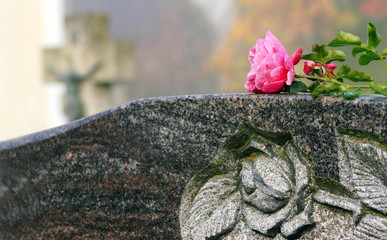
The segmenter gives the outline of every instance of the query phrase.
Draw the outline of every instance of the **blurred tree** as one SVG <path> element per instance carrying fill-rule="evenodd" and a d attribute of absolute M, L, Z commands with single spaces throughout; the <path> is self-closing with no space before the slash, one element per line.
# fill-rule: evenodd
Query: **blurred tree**
<path fill-rule="evenodd" d="M 321 0 L 322 1 L 299 0 L 292 1 L 284 0 L 276 0 L 270 1 L 258 0 L 237 0 L 234 7 L 236 19 L 229 33 L 220 49 L 215 53 L 211 60 L 212 66 L 224 76 L 226 84 L 225 88 L 230 91 L 243 91 L 243 84 L 249 70 L 250 64 L 247 60 L 249 50 L 255 43 L 258 38 L 264 38 L 267 30 L 270 29 L 282 42 L 290 55 L 297 49 L 303 47 L 305 51 L 309 51 L 308 47 L 317 42 L 321 43 L 332 40 L 340 29 L 345 29 L 349 31 L 357 26 L 359 19 L 356 12 L 356 6 L 349 1 Z"/>
<path fill-rule="evenodd" d="M 384 19 L 384 21 L 387 17 L 387 4 L 386 0 L 362 0 L 361 2 L 360 0 L 358 7 L 360 14 L 368 18 L 375 19 Z"/>

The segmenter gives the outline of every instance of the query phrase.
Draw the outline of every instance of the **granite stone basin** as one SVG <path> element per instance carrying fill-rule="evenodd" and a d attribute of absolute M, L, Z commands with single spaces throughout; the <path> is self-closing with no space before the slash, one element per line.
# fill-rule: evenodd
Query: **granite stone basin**
<path fill-rule="evenodd" d="M 348 150 L 341 150 L 340 143 L 346 140 L 352 148 L 350 137 L 339 140 L 348 135 L 369 143 L 375 141 L 382 157 L 387 137 L 387 101 L 370 99 L 348 100 L 327 97 L 313 99 L 308 95 L 279 95 L 219 94 L 166 97 L 137 100 L 96 115 L 73 122 L 67 125 L 11 140 L 0 142 L 0 239 L 60 239 L 64 238 L 85 239 L 206 239 L 181 226 L 179 218 L 183 194 L 190 181 L 202 173 L 204 169 L 214 163 L 223 144 L 234 135 L 241 124 L 247 124 L 258 131 L 277 133 L 289 133 L 297 149 L 309 159 L 311 175 L 315 179 L 337 184 L 349 191 L 348 198 L 360 201 L 369 209 L 369 216 L 346 205 L 338 208 L 336 202 L 329 202 L 333 193 L 325 190 L 315 197 L 315 208 L 322 212 L 328 211 L 326 206 L 336 206 L 329 214 L 338 214 L 331 231 L 341 231 L 342 237 L 355 232 L 362 219 L 371 223 L 382 223 L 386 217 L 383 201 L 387 199 L 381 191 L 386 188 L 386 160 L 382 158 L 375 160 L 381 173 L 375 176 L 381 183 L 377 194 L 382 202 L 368 204 L 360 190 L 352 187 L 351 173 L 345 161 L 355 164 L 356 160 L 340 161 Z M 265 238 L 286 239 L 287 235 L 276 230 L 263 234 Z M 234 234 L 230 227 L 213 239 L 233 239 L 222 234 Z M 275 211 L 287 205 L 287 201 L 268 209 Z M 302 239 L 304 233 L 313 233 L 309 226 L 303 233 L 298 232 L 296 237 Z M 385 236 L 387 229 L 381 225 L 378 236 Z M 312 225 L 317 227 L 325 221 L 323 216 Z M 249 223 L 235 222 L 235 228 L 241 228 Z M 284 185 L 281 191 L 286 192 L 288 187 Z M 347 224 L 342 229 L 339 224 Z"/>

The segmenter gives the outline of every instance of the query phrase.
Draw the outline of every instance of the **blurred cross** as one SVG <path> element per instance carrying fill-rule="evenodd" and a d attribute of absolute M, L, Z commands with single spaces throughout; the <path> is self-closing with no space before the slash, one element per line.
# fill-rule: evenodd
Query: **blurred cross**
<path fill-rule="evenodd" d="M 62 73 L 59 72 L 55 69 L 51 67 L 48 69 L 49 73 L 59 80 L 64 83 L 66 87 L 66 91 L 64 103 L 64 110 L 70 121 L 72 121 L 84 117 L 84 109 L 82 101 L 80 96 L 80 92 L 82 84 L 93 76 L 101 67 L 101 63 L 99 62 L 94 64 L 88 72 L 84 74 L 80 74 L 71 69 L 66 72 Z"/>

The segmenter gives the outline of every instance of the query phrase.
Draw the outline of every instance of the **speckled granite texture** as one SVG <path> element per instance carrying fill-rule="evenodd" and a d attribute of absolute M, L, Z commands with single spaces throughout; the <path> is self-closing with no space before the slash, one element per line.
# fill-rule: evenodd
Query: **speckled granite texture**
<path fill-rule="evenodd" d="M 226 95 L 206 95 L 171 97 L 138 100 L 89 118 L 83 119 L 65 126 L 21 138 L 0 143 L 0 239 L 59 239 L 63 238 L 82 239 L 181 239 L 178 214 L 181 196 L 188 181 L 212 161 L 221 143 L 235 132 L 238 126 L 244 121 L 262 130 L 276 132 L 292 132 L 295 141 L 302 151 L 313 158 L 312 169 L 315 176 L 339 180 L 336 137 L 339 131 L 348 129 L 364 131 L 387 139 L 386 113 L 387 101 L 369 100 L 346 100 L 330 98 L 322 98 L 315 100 L 306 95 L 266 95 L 230 94 Z"/>

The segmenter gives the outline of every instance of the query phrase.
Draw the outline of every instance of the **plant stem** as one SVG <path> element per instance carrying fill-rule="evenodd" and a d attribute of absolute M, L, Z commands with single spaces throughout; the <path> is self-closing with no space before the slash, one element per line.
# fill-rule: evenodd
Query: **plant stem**
<path fill-rule="evenodd" d="M 363 85 L 347 85 L 348 88 L 371 88 L 369 86 Z"/>
<path fill-rule="evenodd" d="M 383 60 L 383 57 L 380 57 L 380 59 L 386 70 L 387 72 L 387 66 Z"/>
<path fill-rule="evenodd" d="M 317 80 L 326 81 L 326 79 L 325 78 L 312 76 L 306 75 L 299 75 L 297 74 L 298 77 L 303 78 L 316 79 Z"/>
<path fill-rule="evenodd" d="M 298 75 L 297 73 L 297 76 L 303 78 L 307 78 L 319 80 L 326 82 L 330 82 L 335 84 L 343 86 L 349 89 L 350 88 L 370 88 L 370 86 L 366 85 L 349 85 L 339 82 L 332 78 L 330 79 L 320 77 L 304 75 Z"/>
<path fill-rule="evenodd" d="M 371 94 L 375 94 L 373 93 L 361 93 L 363 94 L 359 94 L 359 96 L 370 95 Z"/>

